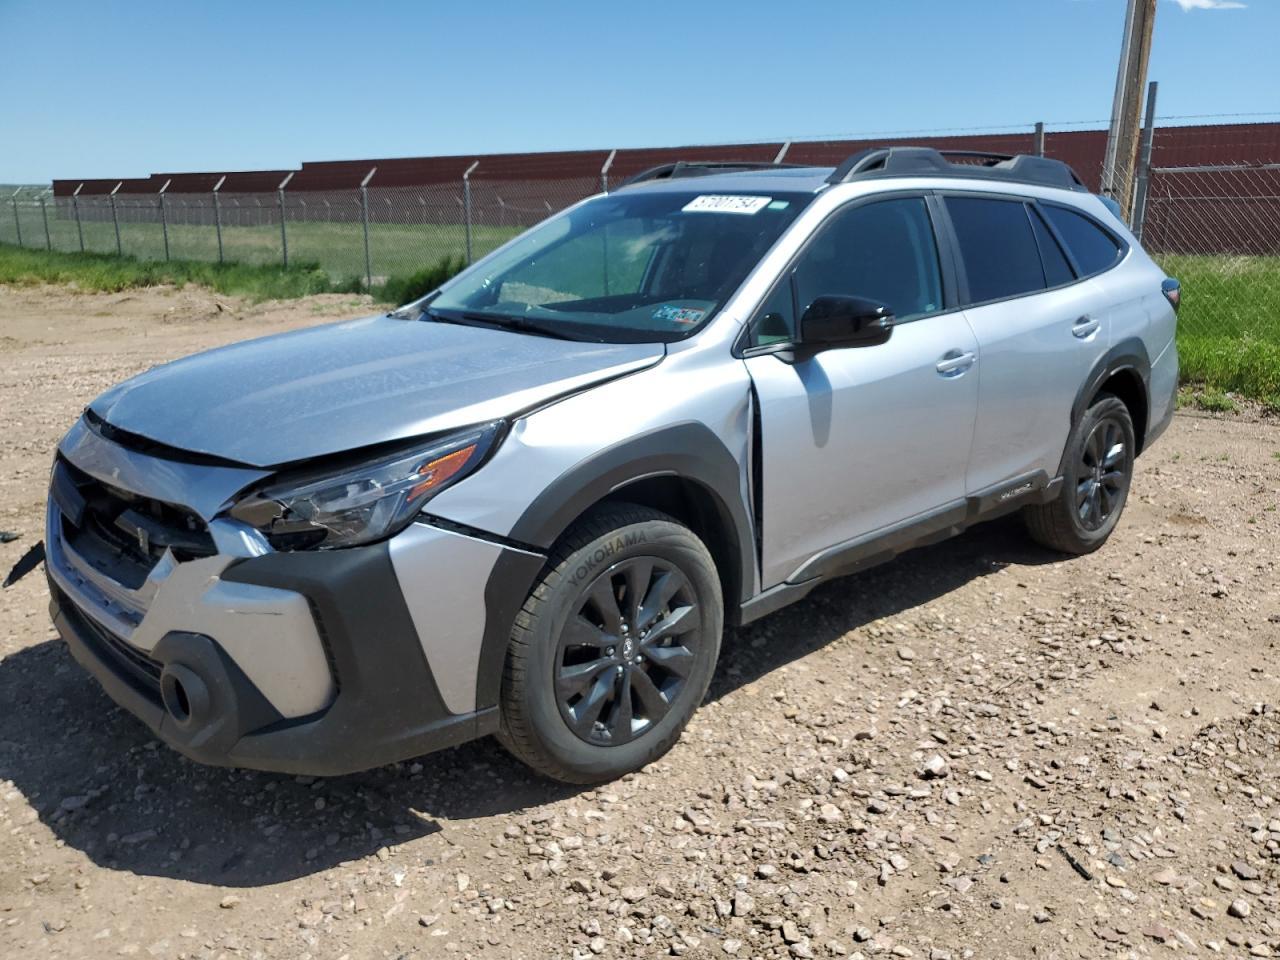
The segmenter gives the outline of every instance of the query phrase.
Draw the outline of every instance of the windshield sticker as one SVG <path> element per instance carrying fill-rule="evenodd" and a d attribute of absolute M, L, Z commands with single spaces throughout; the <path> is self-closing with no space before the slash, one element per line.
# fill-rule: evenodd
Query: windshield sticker
<path fill-rule="evenodd" d="M 652 315 L 652 319 L 690 326 L 696 324 L 705 316 L 706 310 L 700 308 L 682 307 L 666 304 L 658 307 Z"/>
<path fill-rule="evenodd" d="M 772 198 L 768 197 L 727 195 L 700 195 L 689 202 L 681 209 L 685 212 L 702 212 L 748 214 L 754 214 L 769 204 Z"/>
<path fill-rule="evenodd" d="M 789 201 L 781 200 L 775 200 L 768 204 L 767 210 L 785 210 L 789 205 Z"/>

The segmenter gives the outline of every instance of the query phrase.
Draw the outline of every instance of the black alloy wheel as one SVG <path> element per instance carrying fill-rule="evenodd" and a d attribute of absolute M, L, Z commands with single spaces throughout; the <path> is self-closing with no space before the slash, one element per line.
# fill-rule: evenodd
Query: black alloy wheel
<path fill-rule="evenodd" d="M 635 556 L 610 566 L 583 590 L 561 634 L 555 658 L 557 700 L 562 718 L 578 737 L 595 745 L 614 746 L 627 743 L 660 722 L 683 692 L 695 660 L 702 616 L 689 580 L 677 567 L 654 556 Z"/>
<path fill-rule="evenodd" d="M 1096 422 L 1082 447 L 1076 485 L 1076 508 L 1081 524 L 1086 530 L 1095 531 L 1103 526 L 1122 502 L 1129 482 L 1127 447 L 1121 424 L 1110 418 Z"/>

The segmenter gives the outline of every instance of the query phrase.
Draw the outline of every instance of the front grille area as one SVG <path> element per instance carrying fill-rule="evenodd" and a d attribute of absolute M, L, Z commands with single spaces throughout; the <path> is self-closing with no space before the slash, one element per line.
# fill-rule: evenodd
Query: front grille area
<path fill-rule="evenodd" d="M 93 567 L 128 589 L 137 591 L 167 549 L 171 549 L 177 561 L 214 555 L 215 547 L 206 525 L 194 514 L 180 507 L 134 494 L 98 480 L 63 459 L 58 459 L 53 478 L 53 495 L 62 515 L 62 536 L 68 546 Z"/>
<path fill-rule="evenodd" d="M 81 612 L 63 591 L 51 585 L 58 605 L 64 616 L 73 621 L 79 634 L 99 658 L 112 664 L 136 689 L 156 702 L 160 703 L 160 677 L 163 665 L 147 656 L 144 652 L 134 647 Z"/>

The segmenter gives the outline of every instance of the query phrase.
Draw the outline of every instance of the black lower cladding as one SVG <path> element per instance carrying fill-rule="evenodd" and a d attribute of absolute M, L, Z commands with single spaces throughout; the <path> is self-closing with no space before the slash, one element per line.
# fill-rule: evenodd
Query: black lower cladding
<path fill-rule="evenodd" d="M 431 673 L 385 543 L 334 551 L 275 553 L 236 562 L 221 575 L 224 580 L 294 591 L 306 596 L 311 607 L 340 691 L 322 715 L 283 723 L 245 736 L 237 743 L 230 761 L 236 765 L 326 775 L 353 772 L 412 757 L 488 734 L 497 729 L 497 709 L 459 715 L 449 713 Z"/>
<path fill-rule="evenodd" d="M 145 665 L 128 658 L 122 641 L 111 642 L 54 587 L 53 618 L 76 659 L 100 681 L 107 693 L 174 748 L 203 763 L 315 775 L 341 775 L 413 757 L 494 732 L 498 722 L 496 706 L 461 715 L 450 714 L 435 683 L 394 572 L 387 543 L 338 551 L 278 553 L 237 561 L 222 573 L 222 580 L 295 591 L 307 598 L 338 682 L 338 693 L 327 709 L 305 718 L 283 719 L 212 638 L 178 631 L 164 635 Z M 174 664 L 189 669 L 203 682 L 204 715 L 180 724 L 163 706 L 156 672 Z"/>

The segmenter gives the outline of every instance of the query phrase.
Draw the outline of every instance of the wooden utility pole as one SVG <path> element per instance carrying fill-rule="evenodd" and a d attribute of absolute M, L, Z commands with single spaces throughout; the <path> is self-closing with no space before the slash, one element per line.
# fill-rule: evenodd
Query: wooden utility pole
<path fill-rule="evenodd" d="M 1142 98 L 1146 80 L 1156 12 L 1157 0 L 1128 0 L 1124 32 L 1102 178 L 1102 192 L 1118 201 L 1126 217 L 1131 214 L 1134 192 L 1136 159 L 1142 110 Z"/>

